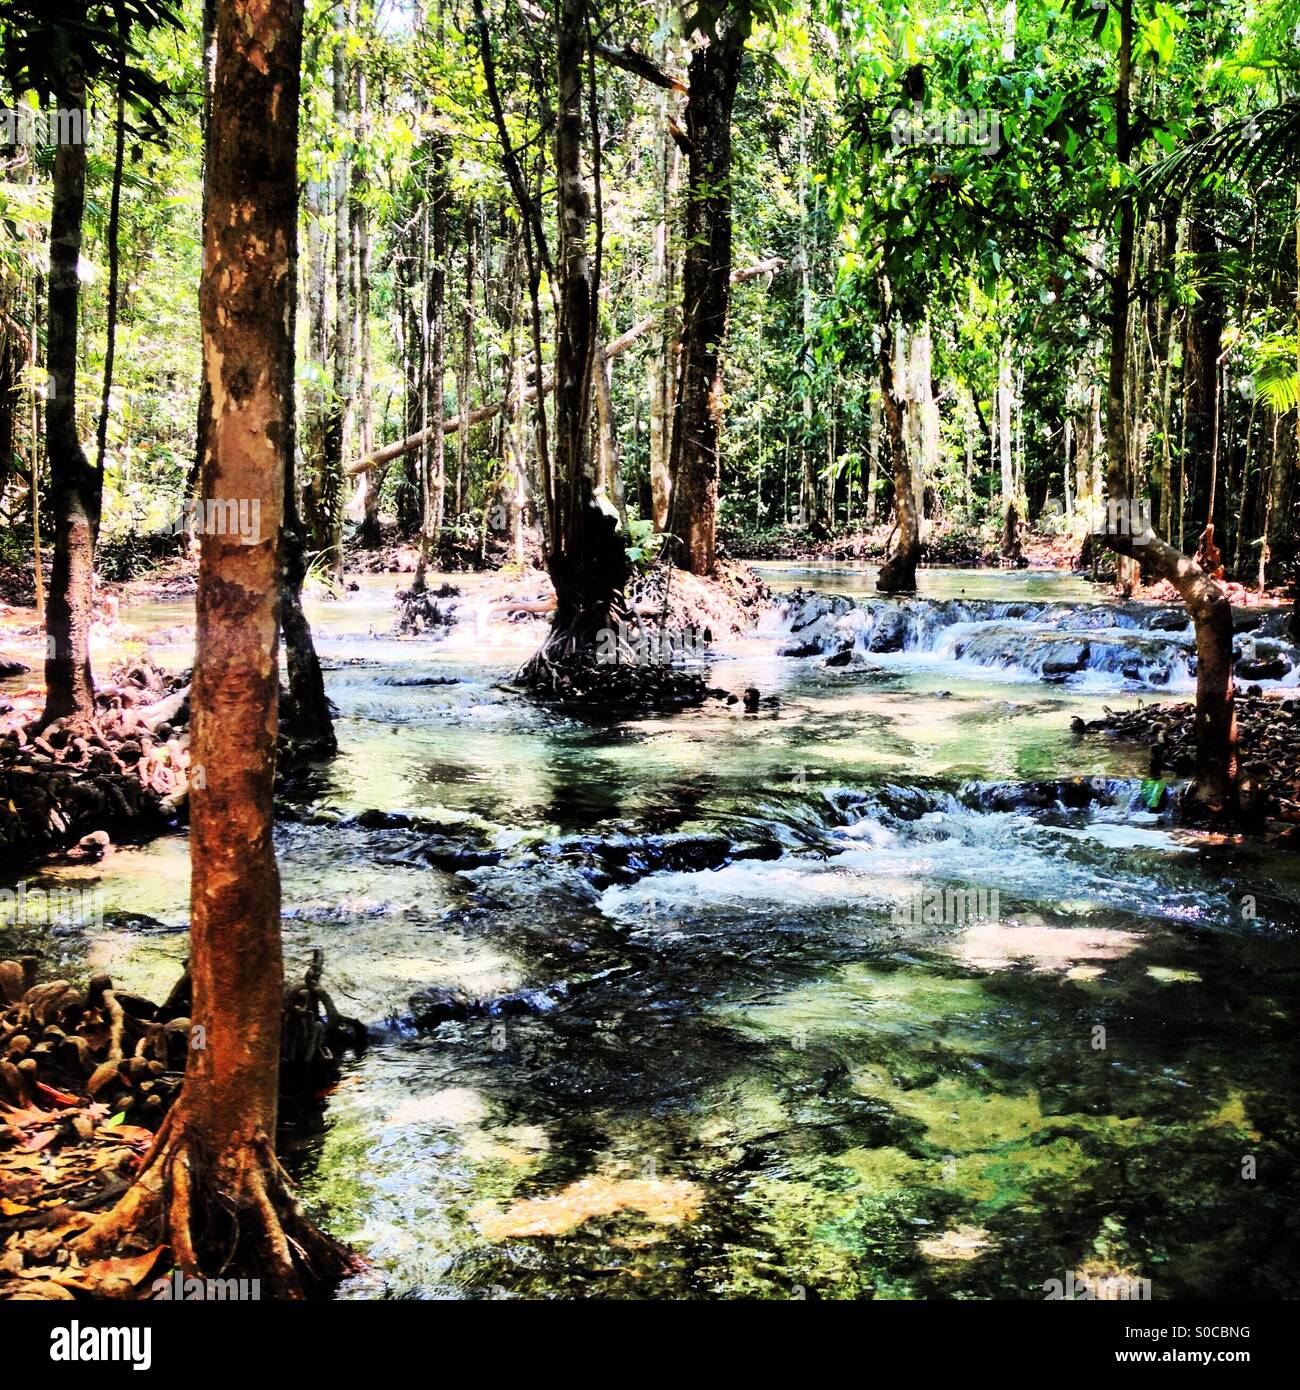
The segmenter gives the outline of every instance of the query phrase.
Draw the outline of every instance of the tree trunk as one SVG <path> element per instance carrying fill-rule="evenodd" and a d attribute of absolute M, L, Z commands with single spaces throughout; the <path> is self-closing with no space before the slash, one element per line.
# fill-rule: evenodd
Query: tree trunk
<path fill-rule="evenodd" d="M 919 529 L 915 507 L 915 489 L 900 404 L 896 391 L 894 365 L 894 342 L 892 334 L 887 333 L 881 336 L 879 351 L 882 414 L 885 422 L 884 441 L 892 472 L 895 510 L 894 548 L 888 555 L 877 577 L 877 590 L 883 593 L 913 592 L 916 587 L 916 571 L 920 557 Z"/>
<path fill-rule="evenodd" d="M 1134 523 L 1140 514 L 1133 496 L 1125 402 L 1128 342 L 1128 319 L 1135 225 L 1134 200 L 1125 197 L 1120 204 L 1116 261 L 1111 291 L 1107 421 L 1106 426 L 1108 515 L 1104 533 L 1108 546 L 1123 558 L 1140 555 L 1155 578 L 1168 579 L 1179 592 L 1194 622 L 1197 647 L 1197 683 L 1195 725 L 1197 763 L 1193 789 L 1194 800 L 1209 813 L 1230 815 L 1237 810 L 1237 735 L 1232 667 L 1232 611 L 1226 594 L 1195 562 Z M 1128 165 L 1132 147 L 1130 120 L 1133 24 L 1133 0 L 1121 0 L 1119 74 L 1116 108 L 1117 157 L 1121 165 Z"/>
<path fill-rule="evenodd" d="M 689 141 L 680 371 L 674 413 L 672 453 L 672 498 L 668 531 L 679 539 L 674 556 L 681 566 L 701 576 L 716 571 L 716 519 L 719 473 L 718 449 L 722 412 L 722 354 L 730 302 L 730 278 L 732 255 L 731 118 L 749 22 L 729 9 L 716 16 L 716 38 L 700 42 L 689 63 L 685 130 Z"/>
<path fill-rule="evenodd" d="M 449 196 L 449 144 L 444 135 L 435 131 L 428 144 L 429 177 L 426 189 L 426 280 L 423 319 L 424 335 L 422 406 L 427 436 L 422 454 L 421 481 L 421 525 L 419 557 L 412 587 L 423 589 L 428 565 L 436 550 L 441 527 L 445 480 L 444 391 L 446 334 L 445 330 L 447 223 Z"/>
<path fill-rule="evenodd" d="M 679 312 L 676 296 L 679 257 L 673 233 L 673 212 L 679 180 L 681 152 L 672 135 L 673 93 L 666 87 L 659 92 L 655 163 L 659 204 L 654 237 L 651 280 L 656 310 L 656 331 L 649 357 L 649 467 L 652 518 L 655 531 L 662 534 L 667 528 L 672 489 L 671 483 L 673 402 L 675 397 Z M 665 34 L 659 58 L 661 68 L 676 67 L 675 41 L 668 36 L 667 9 L 662 6 L 659 16 L 660 28 Z"/>
<path fill-rule="evenodd" d="M 321 550 L 335 586 L 341 586 L 343 567 L 342 535 L 344 503 L 343 467 L 351 446 L 353 417 L 352 343 L 350 199 L 347 66 L 345 52 L 348 28 L 346 7 L 340 3 L 335 10 L 335 39 L 332 57 L 333 112 L 342 145 L 333 176 L 334 220 L 334 329 L 332 373 L 332 400 L 323 428 L 321 453 L 313 487 L 314 544 Z"/>
<path fill-rule="evenodd" d="M 191 796 L 193 1026 L 192 1047 L 181 1094 L 162 1126 L 138 1176 L 118 1205 L 77 1240 L 84 1254 L 153 1246 L 161 1236 L 185 1276 L 256 1275 L 273 1296 L 294 1297 L 331 1286 L 348 1266 L 344 1251 L 312 1226 L 295 1202 L 275 1153 L 283 980 L 279 880 L 271 835 L 278 679 L 279 539 L 293 388 L 290 324 L 297 214 L 296 157 L 302 10 L 296 0 L 220 0 L 209 185 L 210 209 L 201 300 L 205 368 L 212 390 L 213 413 L 203 474 L 205 499 L 242 499 L 260 507 L 258 540 L 251 545 L 230 534 L 203 535 L 197 600 L 198 642 L 193 688 L 193 766 L 204 771 Z"/>
<path fill-rule="evenodd" d="M 47 455 L 55 526 L 46 618 L 47 647 L 45 663 L 46 701 L 41 724 L 71 715 L 89 719 L 94 712 L 94 689 L 90 658 L 90 635 L 93 609 L 94 557 L 102 498 L 102 480 L 89 462 L 78 437 L 75 408 L 79 294 L 78 267 L 81 249 L 86 170 L 86 144 L 63 140 L 55 149 L 49 257 L 49 304 L 47 326 L 47 368 L 51 387 L 46 409 Z M 81 109 L 85 104 L 85 85 L 80 73 L 70 73 L 57 97 L 60 108 Z"/>
<path fill-rule="evenodd" d="M 592 375 L 597 343 L 597 283 L 588 247 L 591 205 L 582 169 L 583 80 L 586 16 L 584 0 L 561 0 L 558 24 L 555 160 L 559 237 L 556 264 L 559 298 L 555 361 L 554 480 L 548 564 L 557 599 L 551 632 L 541 651 L 525 667 L 521 678 L 536 687 L 556 689 L 556 672 L 564 667 L 594 665 L 596 644 L 623 610 L 622 589 L 628 574 L 628 559 L 613 516 L 598 504 L 591 447 Z"/>
<path fill-rule="evenodd" d="M 100 411 L 96 430 L 96 473 L 102 490 L 115 357 L 119 292 L 119 234 L 122 180 L 125 142 L 125 51 L 124 47 L 119 57 L 120 62 L 116 100 L 114 156 L 107 235 L 109 270 L 106 298 L 106 334 Z"/>
<path fill-rule="evenodd" d="M 352 238 L 355 250 L 356 293 L 354 302 L 358 400 L 358 442 L 361 454 L 368 454 L 373 447 L 373 391 L 370 316 L 371 242 L 368 210 L 365 199 L 368 175 L 366 163 L 370 142 L 368 84 L 364 61 L 357 60 L 354 72 L 354 98 L 360 136 L 351 171 L 351 204 Z M 358 538 L 363 549 L 379 549 L 381 541 L 378 504 L 378 488 L 373 475 L 368 473 L 358 482 L 361 519 Z"/>

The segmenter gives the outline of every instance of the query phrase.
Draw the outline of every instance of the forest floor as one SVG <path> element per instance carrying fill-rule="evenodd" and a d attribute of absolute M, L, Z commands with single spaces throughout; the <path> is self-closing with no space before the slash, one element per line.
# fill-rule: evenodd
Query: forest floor
<path fill-rule="evenodd" d="M 81 989 L 64 979 L 34 983 L 36 960 L 30 956 L 21 961 L 0 961 L 0 1259 L 0 1301 L 71 1300 L 79 1296 L 138 1299 L 154 1291 L 148 1280 L 163 1249 L 84 1262 L 74 1249 L 74 1239 L 123 1195 L 144 1161 L 160 1125 L 179 1092 L 191 1041 L 190 984 L 187 970 L 161 1004 L 115 989 L 111 977 L 100 974 Z M 359 1021 L 341 1016 L 321 986 L 322 956 L 317 952 L 303 979 L 285 989 L 280 1074 L 282 1117 L 294 1125 L 319 1110 L 323 1095 L 337 1083 L 344 1052 L 364 1050 L 367 1031 Z"/>
<path fill-rule="evenodd" d="M 1258 687 L 1245 687 L 1250 693 L 1238 692 L 1236 699 L 1239 757 L 1243 802 L 1262 818 L 1285 822 L 1280 839 L 1300 840 L 1300 699 L 1289 693 L 1261 693 Z M 1100 733 L 1109 738 L 1149 748 L 1153 756 L 1152 777 L 1168 774 L 1189 775 L 1195 770 L 1194 702 L 1145 704 L 1129 710 L 1111 712 L 1077 730 L 1082 733 Z"/>

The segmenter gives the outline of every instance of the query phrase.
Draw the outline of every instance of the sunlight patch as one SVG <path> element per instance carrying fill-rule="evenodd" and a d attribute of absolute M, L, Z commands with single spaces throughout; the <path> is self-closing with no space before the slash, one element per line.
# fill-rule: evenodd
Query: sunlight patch
<path fill-rule="evenodd" d="M 923 1240 L 918 1243 L 918 1250 L 929 1260 L 941 1262 L 964 1262 L 976 1259 L 994 1247 L 996 1243 L 983 1228 L 963 1224 L 940 1235 Z"/>
<path fill-rule="evenodd" d="M 1051 927 L 1037 920 L 1028 920 L 1023 923 L 978 922 L 968 927 L 953 947 L 954 954 L 966 964 L 978 969 L 997 970 L 1024 963 L 1041 972 L 1065 971 L 1082 962 L 1119 959 L 1133 950 L 1141 940 L 1137 934 L 1110 928 Z"/>
<path fill-rule="evenodd" d="M 575 1182 L 554 1196 L 522 1200 L 501 1211 L 487 1204 L 474 1208 L 469 1215 L 485 1238 L 492 1241 L 531 1236 L 559 1236 L 574 1230 L 593 1218 L 613 1216 L 626 1211 L 637 1211 L 656 1224 L 673 1224 L 694 1219 L 702 1202 L 701 1188 L 688 1180 L 622 1179 L 596 1175 Z"/>

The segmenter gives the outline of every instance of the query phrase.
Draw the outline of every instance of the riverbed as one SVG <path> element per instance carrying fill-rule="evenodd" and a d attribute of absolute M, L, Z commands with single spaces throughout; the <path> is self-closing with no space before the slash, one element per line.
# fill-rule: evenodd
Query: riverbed
<path fill-rule="evenodd" d="M 761 566 L 772 587 L 852 598 L 817 651 L 793 657 L 789 610 L 718 649 L 708 668 L 712 686 L 762 695 L 757 714 L 719 701 L 683 714 L 591 722 L 541 709 L 501 685 L 537 641 L 540 623 L 491 624 L 469 577 L 466 617 L 442 641 L 391 638 L 393 578 L 369 578 L 346 601 L 312 607 L 341 754 L 298 791 L 277 830 L 290 969 L 320 944 L 337 1005 L 373 1025 L 373 1042 L 328 1099 L 320 1127 L 289 1136 L 289 1159 L 313 1211 L 370 1261 L 340 1297 L 1041 1298 L 1052 1280 L 1165 1296 L 1297 1297 L 1297 1152 L 1300 1106 L 1294 1062 L 1300 875 L 1291 856 L 1175 829 L 1159 811 L 1145 751 L 1074 735 L 1071 717 L 1187 692 L 1189 634 L 1110 613 L 1085 581 L 1049 572 L 924 571 L 900 647 L 874 652 L 871 570 Z M 186 955 L 188 844 L 179 834 L 55 876 L 76 877 L 102 894 L 104 923 L 35 932 L 49 971 L 108 970 L 124 988 L 160 998 Z M 187 663 L 186 604 L 124 610 L 122 643 Z M 469 1016 L 419 1025 L 411 996 L 449 990 L 480 1003 Z M 1065 801 L 1020 796 L 1017 785 L 1090 778 Z M 1072 672 L 1048 654 L 1085 646 Z"/>

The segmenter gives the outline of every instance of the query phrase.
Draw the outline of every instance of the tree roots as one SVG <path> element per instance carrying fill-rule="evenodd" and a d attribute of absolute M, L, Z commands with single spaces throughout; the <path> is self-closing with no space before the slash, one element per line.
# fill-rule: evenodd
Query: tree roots
<path fill-rule="evenodd" d="M 166 1118 L 135 1182 L 118 1204 L 73 1241 L 72 1248 L 83 1260 L 125 1255 L 162 1245 L 168 1249 L 175 1267 L 185 1278 L 257 1278 L 261 1296 L 297 1299 L 328 1294 L 343 1277 L 361 1267 L 359 1259 L 315 1226 L 302 1208 L 265 1132 L 254 1132 L 217 1155 L 209 1155 L 186 1125 L 180 1106 Z"/>

